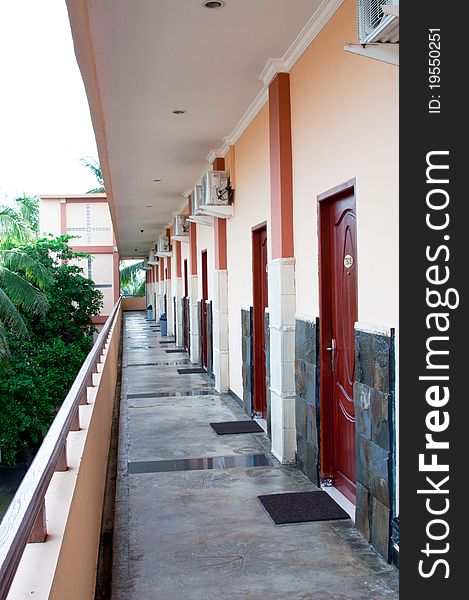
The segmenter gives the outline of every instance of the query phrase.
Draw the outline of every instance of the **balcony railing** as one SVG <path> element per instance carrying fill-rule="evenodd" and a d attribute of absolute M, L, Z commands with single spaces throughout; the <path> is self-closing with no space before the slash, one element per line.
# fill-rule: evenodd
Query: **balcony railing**
<path fill-rule="evenodd" d="M 94 477 L 100 477 L 104 467 L 102 481 L 98 482 L 97 488 L 104 490 L 105 468 L 107 464 L 107 452 L 109 445 L 110 426 L 117 376 L 117 359 L 120 339 L 122 303 L 119 299 L 79 372 L 32 463 L 0 524 L 0 600 L 6 600 L 18 569 L 28 542 L 47 542 L 46 515 L 46 496 L 55 472 L 68 470 L 67 449 L 67 439 L 70 431 L 83 433 L 81 444 L 74 467 L 76 477 L 70 480 L 72 491 L 69 495 L 69 502 L 73 503 L 87 449 L 91 447 L 89 457 L 99 449 L 100 456 L 94 456 L 91 461 L 97 461 L 100 466 Z M 95 493 L 93 501 L 96 506 L 94 523 L 83 523 L 83 527 L 91 526 L 98 529 L 99 538 L 100 515 L 95 515 L 102 508 L 102 494 Z M 84 423 L 80 423 L 80 405 L 96 404 L 85 414 L 83 406 Z M 102 431 L 90 434 L 94 422 L 98 423 Z M 64 597 L 70 598 L 78 596 L 73 592 Z M 75 559 L 80 560 L 79 550 Z M 67 529 L 70 524 L 67 517 Z"/>

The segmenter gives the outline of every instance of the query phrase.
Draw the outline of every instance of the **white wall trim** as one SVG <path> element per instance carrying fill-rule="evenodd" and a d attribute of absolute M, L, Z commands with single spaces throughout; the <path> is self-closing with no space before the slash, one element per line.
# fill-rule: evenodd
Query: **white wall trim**
<path fill-rule="evenodd" d="M 306 24 L 283 57 L 284 62 L 288 71 L 292 68 L 315 38 L 316 38 L 343 2 L 345 0 L 324 0 Z"/>
<path fill-rule="evenodd" d="M 316 323 L 316 319 L 317 317 L 313 315 L 309 315 L 301 313 L 295 313 L 295 319 L 314 324 Z"/>
<path fill-rule="evenodd" d="M 355 330 L 383 336 L 391 337 L 391 327 L 383 325 L 379 325 L 371 324 L 360 322 L 355 322 L 354 326 Z"/>
<path fill-rule="evenodd" d="M 229 135 L 224 138 L 224 142 L 229 146 L 235 144 L 244 132 L 266 103 L 268 100 L 268 91 L 267 87 L 263 87 L 235 127 Z"/>
<path fill-rule="evenodd" d="M 267 61 L 266 65 L 258 78 L 265 84 L 263 85 L 268 86 L 270 83 L 278 73 L 288 72 L 288 70 L 284 59 L 272 59 L 272 58 Z"/>

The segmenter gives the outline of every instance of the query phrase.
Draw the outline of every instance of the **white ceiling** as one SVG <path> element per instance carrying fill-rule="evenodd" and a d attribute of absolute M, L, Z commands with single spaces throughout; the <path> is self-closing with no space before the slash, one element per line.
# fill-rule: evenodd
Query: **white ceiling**
<path fill-rule="evenodd" d="M 183 191 L 192 187 L 207 166 L 206 158 L 210 150 L 223 146 L 223 138 L 231 132 L 263 86 L 259 76 L 269 58 L 281 58 L 320 4 L 322 0 L 227 0 L 224 9 L 206 9 L 201 0 L 88 0 L 90 27 L 106 136 L 107 152 L 121 256 L 128 257 L 147 254 L 158 233 L 171 218 L 171 213 L 181 207 Z M 173 109 L 183 109 L 188 112 L 182 116 L 172 115 Z M 153 179 L 162 179 L 162 183 L 154 183 Z"/>

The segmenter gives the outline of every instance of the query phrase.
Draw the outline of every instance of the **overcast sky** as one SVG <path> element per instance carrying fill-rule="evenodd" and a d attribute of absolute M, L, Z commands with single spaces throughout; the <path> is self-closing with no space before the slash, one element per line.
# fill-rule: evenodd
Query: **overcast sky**
<path fill-rule="evenodd" d="M 40 194 L 83 193 L 96 186 L 94 178 L 80 163 L 80 157 L 87 156 L 97 158 L 96 146 L 81 76 L 75 59 L 65 0 L 0 0 L 0 202 L 25 193 L 29 195 Z"/>

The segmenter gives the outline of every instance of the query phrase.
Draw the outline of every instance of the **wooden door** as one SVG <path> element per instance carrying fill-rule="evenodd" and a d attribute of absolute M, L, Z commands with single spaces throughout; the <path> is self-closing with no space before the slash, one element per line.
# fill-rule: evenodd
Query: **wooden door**
<path fill-rule="evenodd" d="M 334 485 L 354 502 L 356 485 L 355 430 L 355 415 L 353 397 L 353 386 L 355 379 L 355 346 L 354 325 L 358 318 L 356 222 L 354 185 L 350 183 L 321 198 L 320 219 L 320 239 L 321 331 L 321 431 L 324 438 L 322 472 L 326 479 L 331 478 Z"/>
<path fill-rule="evenodd" d="M 254 379 L 254 414 L 265 419 L 267 416 L 266 379 L 266 359 L 265 336 L 264 321 L 265 309 L 268 305 L 267 246 L 267 230 L 265 225 L 253 231 L 253 357 Z"/>
<path fill-rule="evenodd" d="M 207 254 L 206 250 L 201 253 L 202 285 L 201 319 L 202 339 L 202 366 L 207 368 L 207 310 L 208 290 L 208 275 Z"/>

